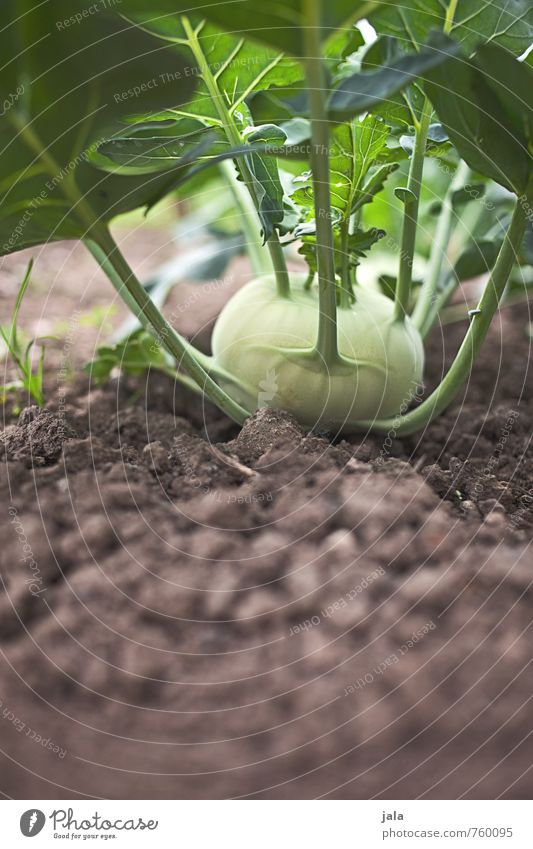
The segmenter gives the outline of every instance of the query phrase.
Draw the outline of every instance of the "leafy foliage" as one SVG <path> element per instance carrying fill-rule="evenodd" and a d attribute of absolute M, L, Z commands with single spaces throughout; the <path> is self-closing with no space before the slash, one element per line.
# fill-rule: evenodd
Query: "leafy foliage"
<path fill-rule="evenodd" d="M 337 220 L 346 219 L 356 212 L 380 190 L 387 176 L 397 167 L 393 164 L 385 166 L 369 178 L 369 173 L 385 150 L 388 133 L 387 127 L 380 121 L 372 116 L 368 116 L 361 121 L 357 119 L 334 127 L 331 140 L 330 159 L 331 204 Z M 293 199 L 305 207 L 313 209 L 313 198 L 309 172 L 294 183 L 305 181 L 305 186 L 296 190 L 292 195 Z"/>
<path fill-rule="evenodd" d="M 53 239 L 82 237 L 94 221 L 104 221 L 149 202 L 161 180 L 131 175 L 126 178 L 113 173 L 102 174 L 89 161 L 96 144 L 122 128 L 125 117 L 135 110 L 153 111 L 189 100 L 195 83 L 194 76 L 185 76 L 185 60 L 173 45 L 166 44 L 102 11 L 83 20 L 83 25 L 62 27 L 61 22 L 84 10 L 81 0 L 55 0 L 53 13 L 57 24 L 51 24 L 49 3 L 32 4 L 29 0 L 10 0 L 4 4 L 0 46 L 4 68 L 1 75 L 2 100 L 18 88 L 24 91 L 0 120 L 0 253 L 4 254 Z"/>
<path fill-rule="evenodd" d="M 297 56 L 304 56 L 305 0 L 286 0 L 282 3 L 258 3 L 254 0 L 242 0 L 238 3 L 231 2 L 218 2 L 201 5 L 200 13 L 219 27 L 267 44 L 276 49 Z M 381 5 L 377 0 L 329 0 L 323 7 L 324 38 L 333 33 L 368 15 L 368 13 Z M 190 14 L 191 10 L 191 0 L 154 0 L 150 10 L 152 19 L 156 19 L 160 16 Z M 145 13 L 146 7 L 144 0 L 122 0 L 121 9 L 126 14 L 134 14 Z"/>
<path fill-rule="evenodd" d="M 453 10 L 451 3 L 438 0 L 407 0 L 401 4 L 383 4 L 371 16 L 372 23 L 380 37 L 364 55 L 363 68 L 378 67 L 391 64 L 402 56 L 421 49 L 432 33 L 445 30 L 461 48 L 461 54 L 471 55 L 479 46 L 488 43 L 498 44 L 518 57 L 533 41 L 533 12 L 529 0 L 461 0 Z M 393 126 L 407 126 L 415 124 L 421 113 L 425 95 L 420 82 L 415 82 L 399 94 L 393 94 L 379 109 L 379 113 Z"/>
<path fill-rule="evenodd" d="M 251 410 L 262 379 L 249 374 L 250 328 L 239 297 L 235 324 L 242 323 L 244 353 L 236 370 L 221 357 L 201 355 L 160 314 L 169 278 L 143 287 L 132 272 L 105 225 L 118 213 L 153 204 L 191 177 L 228 158 L 235 160 L 241 183 L 235 183 L 233 169 L 223 169 L 240 210 L 247 213 L 246 239 L 255 270 L 264 273 L 255 208 L 276 274 L 276 296 L 271 300 L 269 274 L 258 280 L 270 300 L 273 340 L 290 309 L 296 325 L 301 318 L 290 286 L 305 286 L 288 274 L 277 234 L 289 235 L 286 244 L 299 239 L 312 279 L 320 265 L 318 295 L 299 292 L 310 306 L 308 343 L 321 365 L 338 362 L 336 297 L 361 355 L 372 349 L 372 322 L 363 321 L 365 300 L 391 324 L 389 360 L 397 355 L 392 341 L 404 334 L 404 379 L 420 380 L 423 336 L 457 282 L 494 267 L 469 334 L 474 347 L 462 345 L 454 368 L 435 392 L 436 404 L 417 407 L 414 425 L 423 426 L 448 402 L 471 365 L 470 351 L 478 350 L 510 277 L 514 258 L 530 264 L 533 253 L 530 226 L 524 239 L 526 204 L 533 204 L 533 62 L 514 59 L 533 41 L 533 11 L 530 0 L 404 0 L 403 4 L 366 0 L 294 0 L 258 5 L 250 0 L 190 6 L 181 0 L 121 0 L 119 14 L 110 7 L 85 16 L 81 0 L 7 0 L 0 42 L 5 68 L 2 77 L 4 111 L 0 119 L 0 140 L 4 153 L 0 165 L 0 252 L 5 253 L 52 239 L 83 238 L 140 324 L 114 346 L 101 347 L 88 369 L 96 381 L 106 380 L 115 367 L 135 376 L 153 367 L 174 376 L 178 360 L 192 377 L 177 376 L 206 394 L 240 423 Z M 387 241 L 398 248 L 397 273 L 381 274 L 381 285 L 394 302 L 355 286 L 355 267 L 385 233 L 368 211 L 395 170 L 405 176 L 404 160 L 410 160 L 408 182 L 393 180 L 396 197 L 404 201 L 400 236 Z M 484 226 L 476 246 L 464 238 L 451 242 L 459 208 L 469 215 L 472 185 L 481 197 L 486 178 L 519 195 L 504 243 L 505 209 L 493 233 Z M 21 373 L 21 386 L 42 399 L 43 356 L 35 372 L 31 365 L 32 344 L 22 345 L 16 326 L 27 273 L 10 327 L 1 334 Z M 458 155 L 477 173 L 468 175 L 464 161 L 433 209 L 422 185 L 426 154 L 443 153 L 455 171 Z M 419 212 L 438 215 L 427 270 L 410 322 L 414 252 L 420 244 Z M 358 361 L 350 382 L 336 393 L 341 402 L 330 421 L 344 422 L 356 399 L 349 394 L 360 378 Z M 380 37 L 366 52 L 354 20 L 369 15 Z M 371 417 L 384 412 L 367 361 Z M 309 351 L 305 351 L 306 369 L 296 369 L 297 380 L 314 375 L 309 387 L 323 386 L 322 376 L 308 368 Z M 280 154 L 292 156 L 286 166 L 298 187 L 289 200 L 285 194 L 290 178 L 279 167 Z M 312 420 L 319 387 L 301 414 L 304 425 Z M 289 411 L 294 395 L 292 361 L 284 393 Z M 285 361 L 274 340 L 269 372 Z M 298 157 L 312 160 L 314 175 L 303 173 Z M 322 57 L 314 39 L 322 16 Z M 299 59 L 305 59 L 308 96 Z M 380 363 L 377 370 L 388 378 L 388 364 Z M 334 91 L 326 104 L 324 88 Z"/>
<path fill-rule="evenodd" d="M 345 219 L 356 212 L 372 195 L 372 189 L 365 181 L 371 168 L 379 159 L 380 155 L 385 147 L 388 133 L 384 124 L 371 116 L 360 122 L 356 120 L 333 129 L 330 159 L 331 189 L 331 205 Z"/>
<path fill-rule="evenodd" d="M 480 275 L 488 272 L 494 263 L 500 246 L 495 241 L 477 241 L 470 244 L 460 255 L 454 267 L 453 272 L 455 279 L 461 282 L 472 279 Z"/>
<path fill-rule="evenodd" d="M 452 59 L 446 70 L 436 67 L 426 75 L 426 88 L 444 126 L 463 159 L 477 172 L 491 178 L 518 194 L 525 192 L 532 169 L 531 145 L 533 141 L 533 70 L 525 63 L 517 61 L 504 49 L 491 43 L 480 48 L 473 60 Z M 497 67 L 497 79 L 493 73 Z"/>
<path fill-rule="evenodd" d="M 176 370 L 167 354 L 156 341 L 153 335 L 140 328 L 116 345 L 102 346 L 97 349 L 95 358 L 85 368 L 92 380 L 98 385 L 105 383 L 109 378 L 114 370 L 118 369 L 125 374 L 133 376 L 139 376 L 153 369 L 164 372 L 172 377 L 176 377 Z"/>
<path fill-rule="evenodd" d="M 446 67 L 446 60 L 458 53 L 458 47 L 454 42 L 442 33 L 433 33 L 419 51 L 414 53 L 394 53 L 386 57 L 390 63 L 373 70 L 361 71 L 343 79 L 330 98 L 329 109 L 331 116 L 338 120 L 346 120 L 373 109 L 389 102 L 391 98 L 413 83 L 417 77 L 436 67 Z"/>
<path fill-rule="evenodd" d="M 187 49 L 199 64 L 198 86 L 192 99 L 178 109 L 168 110 L 160 115 L 158 122 L 142 123 L 100 147 L 99 154 L 122 167 L 125 173 L 154 172 L 175 168 L 176 159 L 198 151 L 198 145 L 203 145 L 202 156 L 205 166 L 221 157 L 245 156 L 250 182 L 255 193 L 265 242 L 284 219 L 283 196 L 275 157 L 256 153 L 246 154 L 246 145 L 281 147 L 286 139 L 285 133 L 274 125 L 255 127 L 246 100 L 258 89 L 267 90 L 271 87 L 291 85 L 302 79 L 302 69 L 298 63 L 267 47 L 256 45 L 239 36 L 230 35 L 205 22 L 192 23 L 188 18 L 171 17 L 142 23 L 143 28 L 149 27 L 164 40 Z M 186 173 L 179 176 L 180 180 L 188 177 Z M 101 158 L 98 164 L 107 167 Z"/>
<path fill-rule="evenodd" d="M 367 230 L 357 228 L 353 233 L 349 233 L 345 242 L 337 227 L 334 232 L 334 260 L 335 272 L 340 278 L 343 274 L 346 266 L 351 270 L 355 269 L 373 246 L 385 235 L 385 231 L 374 228 Z M 296 229 L 296 235 L 301 236 L 302 244 L 297 252 L 305 259 L 309 269 L 309 281 L 314 278 L 318 270 L 316 235 L 312 227 L 308 227 L 301 230 Z"/>
<path fill-rule="evenodd" d="M 450 30 L 450 36 L 461 45 L 467 54 L 471 54 L 481 43 L 498 43 L 518 57 L 533 43 L 533 8 L 528 0 L 461 0 L 458 4 Z M 420 49 L 431 31 L 443 29 L 449 4 L 440 0 L 402 0 L 401 4 L 385 3 L 369 16 L 378 34 L 391 36 L 406 49 Z"/>
<path fill-rule="evenodd" d="M 277 160 L 274 155 L 252 153 L 247 159 L 248 166 L 252 179 L 253 189 L 258 202 L 258 209 L 264 241 L 269 239 L 275 228 L 279 228 L 282 224 L 285 216 L 284 199 L 284 194 L 279 175 Z M 284 131 L 274 125 L 265 125 L 254 129 L 246 137 L 251 144 L 266 144 L 274 148 L 283 146 L 287 138 Z"/>
<path fill-rule="evenodd" d="M 387 179 L 398 168 L 396 163 L 381 164 L 381 157 L 386 154 L 388 129 L 384 123 L 371 114 L 361 120 L 357 119 L 333 127 L 329 162 L 330 167 L 331 216 L 334 230 L 334 261 L 336 274 L 349 274 L 349 269 L 355 268 L 366 253 L 385 233 L 377 228 L 366 231 L 355 224 L 364 206 L 372 201 L 382 189 Z M 314 199 L 310 171 L 292 181 L 297 188 L 291 195 L 292 200 L 302 207 L 305 222 L 296 229 L 295 236 L 301 236 L 303 244 L 299 252 L 305 258 L 313 276 L 317 269 Z"/>

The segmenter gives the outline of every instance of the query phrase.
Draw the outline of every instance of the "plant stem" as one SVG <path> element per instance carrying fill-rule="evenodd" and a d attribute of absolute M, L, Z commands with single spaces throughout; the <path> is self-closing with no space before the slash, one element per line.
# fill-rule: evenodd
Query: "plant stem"
<path fill-rule="evenodd" d="M 275 230 L 267 242 L 271 260 L 274 270 L 276 282 L 277 292 L 280 297 L 290 298 L 290 279 L 282 247 L 278 234 Z"/>
<path fill-rule="evenodd" d="M 309 95 L 311 126 L 311 160 L 316 227 L 316 241 L 319 287 L 319 322 L 316 349 L 326 364 L 331 364 L 339 358 L 337 338 L 337 313 L 333 231 L 331 219 L 329 157 L 329 129 L 325 95 L 326 83 L 324 66 L 321 56 L 321 29 L 320 0 L 304 0 L 304 23 L 306 78 Z"/>
<path fill-rule="evenodd" d="M 198 37 L 198 30 L 194 29 L 187 17 L 182 17 L 182 22 L 189 46 L 197 63 L 203 80 L 215 107 L 224 132 L 229 143 L 234 147 L 242 147 L 243 141 L 241 134 L 227 106 L 216 79 L 212 72 L 208 61 L 204 53 Z M 290 282 L 282 247 L 276 231 L 266 242 L 269 251 L 276 280 L 278 294 L 283 297 L 288 297 L 290 293 Z M 260 209 L 256 193 L 254 189 L 252 176 L 245 159 L 241 159 L 236 165 L 254 203 L 255 209 Z"/>
<path fill-rule="evenodd" d="M 232 400 L 215 382 L 204 366 L 206 359 L 193 346 L 180 336 L 166 320 L 137 279 L 105 225 L 96 224 L 86 239 L 87 246 L 104 270 L 127 305 L 138 317 L 144 327 L 155 333 L 156 339 L 187 372 L 210 399 L 224 412 L 241 425 L 250 414 Z"/>
<path fill-rule="evenodd" d="M 348 218 L 341 223 L 340 232 L 342 261 L 340 294 L 339 301 L 339 308 L 346 309 L 350 307 L 354 298 L 352 283 L 350 276 L 350 268 L 348 248 L 350 219 Z"/>
<path fill-rule="evenodd" d="M 261 237 L 257 219 L 256 209 L 250 195 L 242 181 L 238 180 L 234 164 L 229 161 L 223 161 L 219 166 L 222 174 L 225 178 L 234 200 L 235 205 L 240 213 L 241 224 L 245 239 L 248 254 L 254 275 L 261 276 L 272 271 L 272 267 L 269 263 L 261 244 Z"/>
<path fill-rule="evenodd" d="M 433 240 L 426 278 L 418 297 L 412 316 L 414 323 L 424 338 L 432 326 L 438 310 L 438 288 L 441 277 L 443 264 L 456 220 L 453 202 L 455 193 L 464 186 L 470 173 L 467 163 L 461 162 L 451 182 L 443 202 L 442 208 Z"/>
<path fill-rule="evenodd" d="M 407 189 L 408 193 L 405 203 L 398 277 L 395 302 L 395 319 L 403 322 L 408 312 L 412 280 L 412 272 L 415 250 L 425 153 L 432 111 L 432 104 L 427 96 L 424 102 L 419 124 L 415 126 L 415 143 L 411 163 Z M 448 35 L 451 31 L 459 0 L 450 0 L 447 7 L 443 31 Z"/>
<path fill-rule="evenodd" d="M 458 0 L 450 0 L 447 8 L 444 26 L 443 29 L 444 33 L 448 35 L 450 34 L 453 27 L 454 19 L 458 4 Z"/>
<path fill-rule="evenodd" d="M 416 128 L 414 149 L 411 160 L 406 197 L 404 203 L 404 209 L 398 277 L 395 301 L 395 319 L 402 322 L 408 314 L 412 280 L 412 273 L 415 249 L 423 171 L 427 140 L 432 110 L 432 106 L 428 98 L 425 98 L 420 121 Z"/>
<path fill-rule="evenodd" d="M 520 249 L 525 230 L 533 192 L 533 180 L 530 190 L 517 200 L 511 223 L 488 282 L 477 307 L 478 312 L 473 318 L 457 355 L 447 374 L 434 392 L 419 406 L 407 414 L 384 420 L 363 422 L 359 423 L 360 427 L 384 433 L 392 431 L 398 436 L 404 436 L 422 429 L 432 422 L 452 401 L 470 373 L 506 287 L 511 272 Z"/>

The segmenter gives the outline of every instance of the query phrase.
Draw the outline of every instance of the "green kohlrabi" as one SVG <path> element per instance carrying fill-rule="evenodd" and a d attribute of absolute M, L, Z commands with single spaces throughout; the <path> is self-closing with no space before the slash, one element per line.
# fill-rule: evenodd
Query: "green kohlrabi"
<path fill-rule="evenodd" d="M 239 380 L 227 383 L 226 390 L 241 406 L 250 409 L 265 406 L 273 406 L 290 411 L 308 429 L 319 425 L 331 429 L 353 429 L 360 419 L 395 415 L 414 394 L 422 376 L 424 356 L 421 336 L 408 318 L 404 323 L 395 320 L 393 302 L 378 292 L 361 288 L 353 303 L 337 310 L 337 349 L 335 358 L 322 353 L 316 346 L 319 307 L 319 298 L 315 288 L 305 288 L 306 275 L 292 274 L 290 295 L 286 297 L 277 294 L 274 278 L 266 276 L 248 283 L 224 308 L 214 329 L 213 350 L 216 363 Z"/>

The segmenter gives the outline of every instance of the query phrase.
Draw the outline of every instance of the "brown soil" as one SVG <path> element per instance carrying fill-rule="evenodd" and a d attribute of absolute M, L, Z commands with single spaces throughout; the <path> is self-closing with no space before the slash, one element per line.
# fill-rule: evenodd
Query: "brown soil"
<path fill-rule="evenodd" d="M 0 453 L 2 594 L 0 601 L 0 734 L 2 794 L 17 798 L 317 798 L 529 798 L 532 790 L 531 617 L 533 462 L 529 447 L 533 407 L 525 309 L 507 310 L 493 328 L 465 396 L 423 435 L 403 441 L 373 437 L 331 441 L 323 435 L 306 435 L 284 414 L 262 410 L 240 429 L 167 379 L 154 374 L 144 383 L 122 379 L 96 390 L 83 375 L 66 381 L 65 358 L 77 366 L 106 333 L 75 322 L 75 349 L 53 342 L 48 353 L 48 402 L 45 411 L 29 407 L 17 418 L 7 404 Z M 55 322 L 107 302 L 109 291 L 79 247 L 61 245 L 43 250 L 38 283 L 24 309 L 23 324 L 32 332 L 52 332 Z M 216 294 L 185 285 L 173 296 L 177 326 L 205 340 L 220 303 L 245 276 L 246 268 L 237 262 Z M 428 385 L 434 384 L 465 329 L 455 326 L 433 336 Z M 11 304 L 25 256 L 3 262 L 2 312 Z M 151 243 L 152 266 L 170 255 L 170 246 Z M 139 239 L 128 250 L 134 262 L 148 252 Z"/>

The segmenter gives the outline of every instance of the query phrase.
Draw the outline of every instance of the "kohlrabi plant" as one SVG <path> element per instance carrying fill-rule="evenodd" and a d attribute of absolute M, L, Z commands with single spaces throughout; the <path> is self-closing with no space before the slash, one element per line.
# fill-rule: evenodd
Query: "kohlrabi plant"
<path fill-rule="evenodd" d="M 12 0 L 0 43 L 8 59 L 2 80 L 2 94 L 23 90 L 0 124 L 3 253 L 58 238 L 82 238 L 140 324 L 134 336 L 101 353 L 100 378 L 121 361 L 134 372 L 143 366 L 186 372 L 186 380 L 239 423 L 264 404 L 289 411 L 308 429 L 395 431 L 399 436 L 422 429 L 449 404 L 469 374 L 517 264 L 527 264 L 533 215 L 533 71 L 525 55 L 533 42 L 533 11 L 528 0 L 448 0 L 402 0 L 401 5 L 370 0 L 294 0 L 261 6 L 251 0 L 197 5 L 177 0 L 126 0 L 66 31 L 52 22 L 70 19 L 77 4 L 51 0 L 36 7 Z M 228 302 L 214 328 L 211 357 L 199 352 L 168 323 L 159 304 L 136 278 L 110 234 L 108 223 L 117 214 L 156 202 L 214 167 L 222 170 L 232 189 L 255 277 Z M 468 272 L 490 272 L 479 302 L 471 312 L 464 342 L 442 383 L 413 410 L 407 408 L 424 376 L 424 340 Z M 420 242 L 425 161 L 432 156 L 446 171 L 448 185 L 433 212 L 437 219 L 419 287 L 413 286 L 415 255 Z M 452 269 L 450 243 L 466 208 L 480 204 L 494 185 L 502 192 L 502 214 L 487 223 L 485 206 L 472 230 L 483 229 L 482 243 L 465 238 Z M 367 284 L 364 265 L 386 238 L 395 255 L 395 268 L 380 289 Z M 370 218 L 391 182 L 395 182 L 394 235 Z M 296 243 L 308 270 L 288 271 L 287 247 Z"/>

